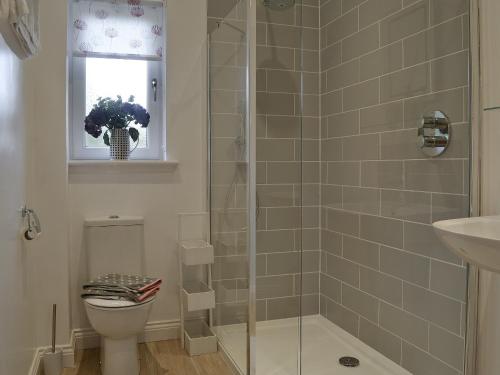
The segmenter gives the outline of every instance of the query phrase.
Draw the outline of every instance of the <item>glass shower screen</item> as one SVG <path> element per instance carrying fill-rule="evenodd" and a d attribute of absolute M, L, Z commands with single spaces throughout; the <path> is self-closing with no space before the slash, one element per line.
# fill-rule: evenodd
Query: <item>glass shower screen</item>
<path fill-rule="evenodd" d="M 371 375 L 464 375 L 467 308 L 467 265 L 441 245 L 431 228 L 434 221 L 469 215 L 470 92 L 469 71 L 469 2 L 465 0 L 246 0 L 208 1 L 209 67 L 211 234 L 216 253 L 213 277 L 217 301 L 212 320 L 223 351 L 241 373 L 296 375 L 346 374 L 354 367 Z M 448 146 L 439 153 L 424 151 L 418 141 L 435 123 L 443 134 L 442 122 L 448 122 Z"/>
<path fill-rule="evenodd" d="M 249 307 L 249 270 L 251 257 L 249 252 L 248 183 L 249 164 L 248 113 L 248 96 L 249 88 L 247 82 L 248 67 L 247 56 L 248 44 L 247 1 L 208 1 L 208 37 L 209 135 L 209 168 L 210 182 L 209 187 L 211 239 L 215 252 L 215 261 L 212 271 L 212 282 L 216 297 L 216 307 L 212 314 L 212 326 L 218 337 L 221 348 L 226 352 L 232 363 L 240 373 L 247 373 L 249 353 L 248 337 Z"/>

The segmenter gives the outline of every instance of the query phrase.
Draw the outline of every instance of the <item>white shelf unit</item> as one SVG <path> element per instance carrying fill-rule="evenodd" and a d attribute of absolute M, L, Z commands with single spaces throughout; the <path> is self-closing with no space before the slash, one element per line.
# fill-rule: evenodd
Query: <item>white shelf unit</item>
<path fill-rule="evenodd" d="M 214 261 L 214 248 L 209 242 L 209 215 L 205 212 L 197 212 L 195 213 L 182 213 L 178 215 L 178 251 L 181 333 L 181 345 L 191 356 L 209 353 L 217 351 L 217 338 L 203 317 L 189 320 L 187 318 L 187 313 L 208 311 L 208 319 L 211 324 L 211 311 L 215 306 L 215 293 L 212 287 L 211 266 Z M 191 269 L 197 269 L 198 273 L 194 272 L 186 272 Z M 197 275 L 197 278 L 193 278 L 193 274 Z"/>
<path fill-rule="evenodd" d="M 191 320 L 185 322 L 184 336 L 185 348 L 190 356 L 216 352 L 217 350 L 217 338 L 211 329 L 204 320 Z"/>
<path fill-rule="evenodd" d="M 208 264 L 212 264 L 214 261 L 214 251 L 213 246 L 204 240 L 185 240 L 180 243 L 180 248 L 182 260 L 183 264 L 188 266 Z"/>
<path fill-rule="evenodd" d="M 189 281 L 191 282 L 184 282 L 182 290 L 183 296 L 183 303 L 186 310 L 190 312 L 203 310 L 207 310 L 215 308 L 215 291 L 203 282 Z"/>

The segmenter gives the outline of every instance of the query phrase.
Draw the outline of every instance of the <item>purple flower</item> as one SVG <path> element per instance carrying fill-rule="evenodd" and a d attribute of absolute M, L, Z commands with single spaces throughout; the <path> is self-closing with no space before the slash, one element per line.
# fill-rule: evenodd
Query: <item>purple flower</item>
<path fill-rule="evenodd" d="M 142 127 L 146 127 L 149 125 L 150 119 L 150 114 L 141 106 L 137 104 L 133 104 L 133 115 L 135 118 L 135 124 L 141 124 Z"/>
<path fill-rule="evenodd" d="M 105 126 L 108 120 L 108 116 L 105 110 L 101 108 L 97 107 L 98 108 L 93 108 L 89 113 L 87 117 L 87 119 L 98 126 Z"/>
<path fill-rule="evenodd" d="M 123 101 L 121 96 L 117 96 L 117 99 L 112 99 L 108 97 L 104 98 L 98 98 L 97 102 L 84 120 L 85 127 L 85 131 L 93 137 L 98 138 L 103 132 L 103 127 L 106 127 L 106 131 L 114 129 L 128 129 L 130 137 L 135 141 L 138 139 L 138 133 L 136 129 L 131 126 L 132 122 L 139 124 L 143 127 L 148 127 L 150 120 L 150 115 L 145 108 L 138 104 L 133 103 L 135 97 L 131 96 L 127 101 Z"/>
<path fill-rule="evenodd" d="M 123 102 L 121 106 L 121 110 L 127 114 L 128 114 L 132 116 L 134 115 L 134 104 L 130 102 Z"/>
<path fill-rule="evenodd" d="M 98 138 L 102 133 L 102 131 L 101 127 L 100 127 L 95 124 L 94 124 L 86 119 L 85 122 L 85 131 L 89 134 L 95 138 Z"/>

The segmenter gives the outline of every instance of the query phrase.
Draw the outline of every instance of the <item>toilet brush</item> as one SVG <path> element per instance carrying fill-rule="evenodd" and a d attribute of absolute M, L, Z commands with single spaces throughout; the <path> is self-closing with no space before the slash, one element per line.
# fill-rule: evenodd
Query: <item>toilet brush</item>
<path fill-rule="evenodd" d="M 57 305 L 55 304 L 53 304 L 52 315 L 52 353 L 55 353 L 56 333 L 56 329 Z"/>
<path fill-rule="evenodd" d="M 43 357 L 44 369 L 45 375 L 61 375 L 62 371 L 62 350 L 56 350 L 56 331 L 57 305 L 53 303 L 52 310 L 52 335 L 51 348 L 47 351 L 45 353 Z"/>

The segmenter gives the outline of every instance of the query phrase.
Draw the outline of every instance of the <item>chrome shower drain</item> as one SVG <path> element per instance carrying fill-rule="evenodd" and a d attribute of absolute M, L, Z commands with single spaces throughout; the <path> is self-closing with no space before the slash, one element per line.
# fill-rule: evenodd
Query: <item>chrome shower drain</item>
<path fill-rule="evenodd" d="M 360 362 L 357 358 L 348 356 L 347 356 L 339 358 L 339 362 L 340 364 L 345 367 L 355 367 L 359 366 Z"/>

